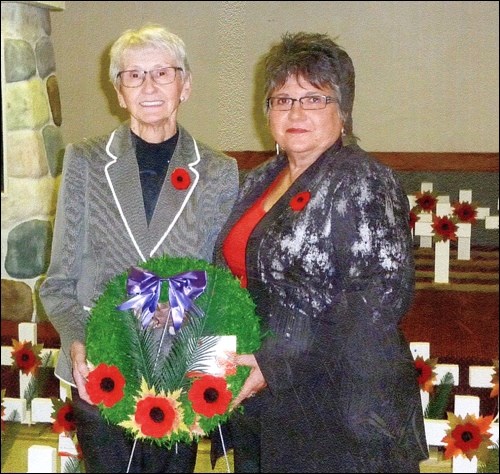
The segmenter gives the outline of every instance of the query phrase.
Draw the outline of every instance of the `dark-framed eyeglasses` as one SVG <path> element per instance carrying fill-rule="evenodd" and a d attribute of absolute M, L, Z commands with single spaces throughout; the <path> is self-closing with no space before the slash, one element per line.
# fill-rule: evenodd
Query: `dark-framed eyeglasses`
<path fill-rule="evenodd" d="M 335 97 L 322 95 L 309 95 L 297 99 L 288 97 L 269 97 L 266 102 L 268 109 L 275 111 L 288 111 L 292 109 L 294 103 L 298 102 L 303 110 L 320 110 L 325 108 L 327 104 L 331 103 L 338 102 Z"/>
<path fill-rule="evenodd" d="M 156 84 L 163 85 L 169 84 L 175 81 L 177 71 L 183 71 L 182 67 L 174 67 L 168 66 L 166 67 L 158 68 L 147 71 L 137 70 L 128 70 L 120 71 L 117 76 L 121 81 L 121 83 L 124 87 L 133 88 L 141 86 L 144 82 L 147 74 L 149 73 L 151 77 Z"/>

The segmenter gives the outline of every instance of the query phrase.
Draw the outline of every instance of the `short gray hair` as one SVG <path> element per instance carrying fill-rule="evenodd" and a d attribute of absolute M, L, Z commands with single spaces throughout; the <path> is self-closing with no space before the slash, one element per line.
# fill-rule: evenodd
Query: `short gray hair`
<path fill-rule="evenodd" d="M 155 48 L 161 51 L 167 52 L 173 56 L 177 62 L 175 66 L 183 68 L 183 78 L 185 80 L 191 76 L 191 71 L 187 56 L 184 42 L 180 37 L 164 28 L 163 26 L 155 24 L 148 24 L 138 29 L 129 29 L 125 31 L 121 35 L 112 46 L 109 55 L 110 59 L 109 76 L 112 83 L 116 86 L 119 81 L 118 75 L 123 66 L 122 63 L 124 53 L 132 49 L 136 49 L 141 50 L 147 48 Z"/>

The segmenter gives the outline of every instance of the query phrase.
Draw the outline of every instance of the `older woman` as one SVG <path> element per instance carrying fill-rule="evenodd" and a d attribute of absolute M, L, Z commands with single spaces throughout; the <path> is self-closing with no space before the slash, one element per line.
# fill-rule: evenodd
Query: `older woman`
<path fill-rule="evenodd" d="M 84 343 L 85 329 L 89 309 L 102 292 L 107 281 L 138 263 L 163 254 L 211 260 L 216 238 L 232 206 L 238 192 L 238 174 L 236 161 L 195 140 L 177 121 L 178 108 L 189 98 L 191 90 L 191 74 L 183 41 L 159 25 L 147 25 L 137 30 L 127 30 L 115 42 L 110 53 L 110 78 L 115 87 L 120 105 L 128 111 L 131 119 L 109 134 L 68 146 L 65 155 L 63 176 L 56 215 L 51 262 L 40 295 L 50 320 L 60 334 L 62 345 L 56 371 L 58 377 L 73 385 L 73 399 L 78 439 L 82 449 L 87 472 L 193 472 L 196 460 L 196 444 L 177 446 L 171 450 L 140 442 L 133 446 L 122 428 L 108 424 L 100 417 L 98 409 L 91 401 L 85 387 L 88 370 Z"/>
<path fill-rule="evenodd" d="M 351 115 L 354 95 L 354 69 L 349 55 L 325 34 L 285 34 L 280 43 L 272 47 L 265 59 L 266 106 L 270 129 L 279 149 L 277 156 L 247 175 L 232 213 L 217 242 L 218 262 L 227 264 L 252 295 L 269 334 L 258 353 L 237 356 L 237 364 L 251 366 L 251 373 L 233 406 L 244 405 L 243 415 L 237 410 L 230 422 L 236 472 L 417 472 L 427 452 L 417 375 L 409 347 L 397 325 L 411 304 L 414 285 L 414 269 L 407 197 L 392 171 L 375 160 L 353 143 Z"/>

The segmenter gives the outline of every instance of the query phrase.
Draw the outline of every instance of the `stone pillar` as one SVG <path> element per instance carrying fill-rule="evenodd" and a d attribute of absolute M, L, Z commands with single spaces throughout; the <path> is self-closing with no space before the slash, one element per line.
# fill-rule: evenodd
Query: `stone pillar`
<path fill-rule="evenodd" d="M 2 159 L 1 234 L 2 283 L 1 307 L 2 318 L 17 321 L 44 321 L 46 317 L 37 295 L 37 289 L 49 264 L 53 222 L 58 185 L 61 173 L 64 144 L 60 128 L 62 120 L 60 100 L 51 35 L 50 10 L 56 4 L 65 2 L 1 2 L 1 15 L 3 61 L 2 67 L 3 147 Z"/>

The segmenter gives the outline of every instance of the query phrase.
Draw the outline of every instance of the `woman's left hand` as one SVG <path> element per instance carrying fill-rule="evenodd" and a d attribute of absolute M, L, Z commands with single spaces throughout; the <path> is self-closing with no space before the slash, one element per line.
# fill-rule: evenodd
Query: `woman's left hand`
<path fill-rule="evenodd" d="M 251 366 L 251 371 L 238 395 L 231 404 L 230 409 L 233 410 L 240 405 L 242 401 L 253 396 L 258 392 L 267 386 L 267 384 L 255 358 L 253 354 L 242 354 L 240 355 L 236 355 L 234 361 L 236 365 Z"/>

